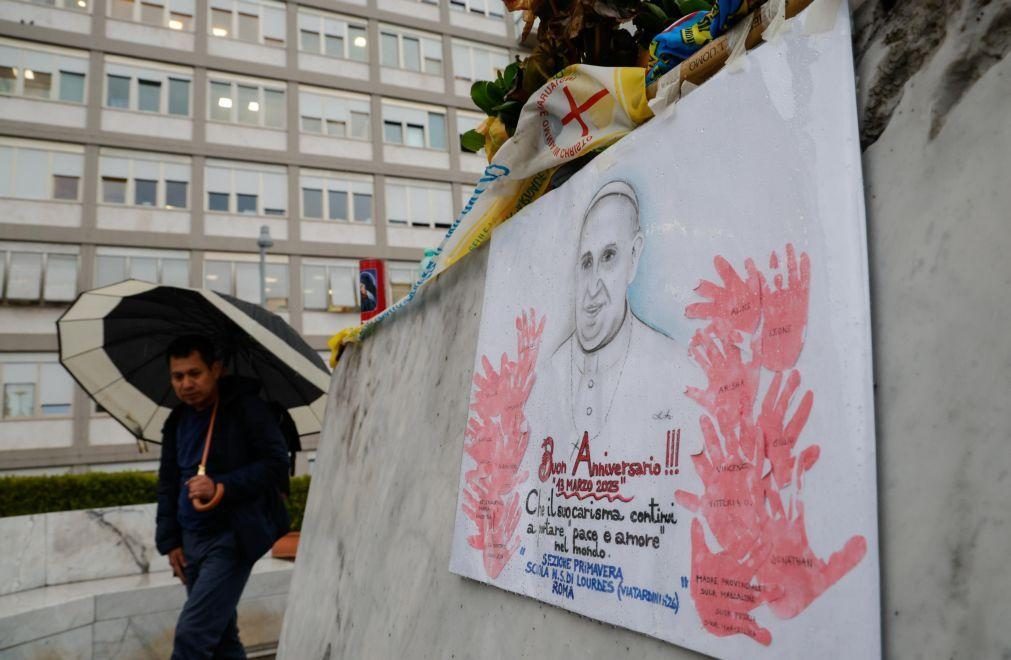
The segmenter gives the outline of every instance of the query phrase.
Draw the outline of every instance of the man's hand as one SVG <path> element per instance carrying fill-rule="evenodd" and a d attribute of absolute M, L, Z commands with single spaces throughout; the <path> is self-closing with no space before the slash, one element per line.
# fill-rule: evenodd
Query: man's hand
<path fill-rule="evenodd" d="M 198 499 L 202 501 L 206 501 L 211 499 L 215 492 L 215 484 L 207 475 L 196 475 L 188 480 L 186 483 L 188 487 L 188 499 Z"/>
<path fill-rule="evenodd" d="M 186 583 L 186 579 L 184 570 L 186 565 L 182 547 L 178 547 L 169 551 L 168 558 L 174 576 L 178 577 L 185 586 Z"/>

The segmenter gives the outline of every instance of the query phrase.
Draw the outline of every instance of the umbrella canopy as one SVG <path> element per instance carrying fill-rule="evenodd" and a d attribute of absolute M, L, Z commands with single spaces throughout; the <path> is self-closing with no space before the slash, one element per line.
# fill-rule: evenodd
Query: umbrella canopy
<path fill-rule="evenodd" d="M 166 286 L 131 280 L 83 293 L 57 322 L 61 362 L 95 401 L 139 439 L 160 442 L 162 425 L 178 402 L 170 383 L 165 352 L 173 338 L 190 334 L 204 335 L 214 342 L 229 374 L 253 378 L 262 384 L 261 396 L 284 407 L 292 417 L 300 436 L 321 431 L 330 376 L 322 359 L 283 319 L 259 306 L 208 290 Z"/>

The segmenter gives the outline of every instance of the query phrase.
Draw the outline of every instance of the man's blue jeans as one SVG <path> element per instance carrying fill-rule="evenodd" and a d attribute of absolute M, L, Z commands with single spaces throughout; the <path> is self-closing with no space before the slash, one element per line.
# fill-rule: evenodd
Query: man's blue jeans
<path fill-rule="evenodd" d="M 172 660 L 193 660 L 206 658 L 245 659 L 246 655 L 238 635 L 236 607 L 251 571 L 252 563 L 238 550 L 233 532 L 229 530 L 195 533 L 183 532 L 183 549 L 186 563 L 185 572 L 188 597 L 176 626 Z"/>

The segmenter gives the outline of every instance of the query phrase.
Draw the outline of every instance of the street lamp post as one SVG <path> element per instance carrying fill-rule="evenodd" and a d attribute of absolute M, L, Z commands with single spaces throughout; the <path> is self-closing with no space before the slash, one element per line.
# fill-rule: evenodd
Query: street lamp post
<path fill-rule="evenodd" d="M 260 253 L 260 267 L 259 271 L 260 289 L 260 300 L 261 306 L 266 306 L 266 250 L 274 245 L 267 225 L 261 225 L 260 232 L 257 241 Z"/>

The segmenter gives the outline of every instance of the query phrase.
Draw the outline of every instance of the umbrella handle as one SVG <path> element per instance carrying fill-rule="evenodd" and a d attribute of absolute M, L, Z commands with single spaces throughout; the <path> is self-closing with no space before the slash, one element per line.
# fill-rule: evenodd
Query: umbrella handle
<path fill-rule="evenodd" d="M 211 415 L 205 440 L 202 459 L 198 467 L 197 475 L 202 476 L 206 476 L 206 466 L 208 459 L 219 402 L 216 399 Z M 212 510 L 219 505 L 223 497 L 224 491 L 224 486 L 218 482 L 215 486 L 215 491 L 210 500 L 203 501 L 196 497 L 190 498 L 194 509 L 198 512 L 204 512 Z"/>
<path fill-rule="evenodd" d="M 205 512 L 213 509 L 219 505 L 224 495 L 224 486 L 219 483 L 215 485 L 215 491 L 210 500 L 202 501 L 198 498 L 191 498 L 192 505 L 197 512 Z"/>

